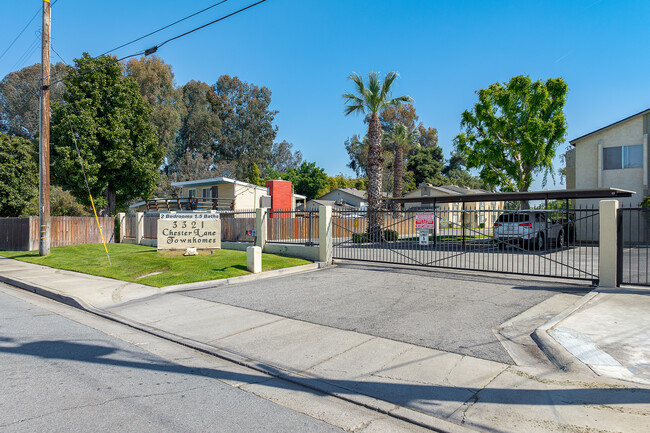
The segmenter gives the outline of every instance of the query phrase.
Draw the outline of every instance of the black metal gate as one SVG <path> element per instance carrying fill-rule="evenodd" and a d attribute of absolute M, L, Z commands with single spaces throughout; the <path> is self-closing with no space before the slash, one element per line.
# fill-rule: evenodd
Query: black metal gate
<path fill-rule="evenodd" d="M 463 209 L 461 205 L 451 205 L 447 208 L 428 211 L 378 211 L 380 217 L 375 214 L 374 221 L 378 221 L 382 228 L 370 227 L 370 211 L 335 211 L 333 215 L 333 258 L 469 270 L 577 279 L 598 282 L 598 209 L 592 207 L 566 210 L 527 210 L 523 211 L 486 209 L 484 204 L 475 203 L 475 209 Z M 504 225 L 514 226 L 517 232 L 505 233 L 501 230 Z M 419 228 L 427 223 L 431 228 Z"/>
<path fill-rule="evenodd" d="M 650 286 L 650 276 L 648 271 L 650 263 L 650 210 L 646 208 L 637 207 L 631 208 L 619 208 L 618 213 L 618 271 L 617 280 L 618 284 L 630 284 Z"/>

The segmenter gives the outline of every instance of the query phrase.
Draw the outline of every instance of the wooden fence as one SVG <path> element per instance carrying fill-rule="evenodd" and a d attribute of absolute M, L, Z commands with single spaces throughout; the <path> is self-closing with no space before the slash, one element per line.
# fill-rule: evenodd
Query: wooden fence
<path fill-rule="evenodd" d="M 102 239 L 94 217 L 51 217 L 51 238 L 50 243 L 51 247 L 93 243 L 101 243 Z M 23 218 L 0 218 L 0 250 L 29 251 L 38 249 L 40 230 L 38 217 L 27 217 Z M 100 217 L 99 220 L 104 237 L 107 243 L 115 242 L 115 220 L 111 217 Z"/>

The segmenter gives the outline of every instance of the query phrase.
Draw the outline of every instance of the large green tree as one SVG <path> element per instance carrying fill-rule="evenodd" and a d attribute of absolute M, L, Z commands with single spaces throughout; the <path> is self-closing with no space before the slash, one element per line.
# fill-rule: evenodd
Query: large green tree
<path fill-rule="evenodd" d="M 285 174 L 285 179 L 292 182 L 295 192 L 307 196 L 308 200 L 318 197 L 320 193 L 328 187 L 328 177 L 323 168 L 317 167 L 314 162 L 309 163 L 305 161 L 297 168 L 289 169 Z"/>
<path fill-rule="evenodd" d="M 10 73 L 0 81 L 0 131 L 32 140 L 36 139 L 38 134 L 40 109 L 39 100 L 39 93 L 41 74 L 41 65 L 38 63 Z M 64 77 L 66 69 L 62 62 L 51 66 L 52 84 L 50 88 L 50 98 L 52 105 L 61 102 L 65 85 L 58 80 Z"/>
<path fill-rule="evenodd" d="M 102 56 L 95 59 L 85 52 L 68 71 L 66 81 L 66 92 L 63 97 L 64 103 L 53 107 L 52 128 L 53 171 L 57 182 L 72 193 L 80 202 L 87 205 L 90 201 L 75 147 L 76 142 L 83 162 L 89 187 L 97 206 L 104 209 L 104 214 L 113 214 L 135 198 L 149 198 L 155 190 L 164 151 L 160 146 L 151 119 L 151 107 L 141 95 L 135 80 L 125 76 L 122 66 L 112 56 Z"/>
<path fill-rule="evenodd" d="M 214 153 L 215 159 L 233 161 L 236 167 L 235 176 L 243 178 L 248 174 L 253 163 L 264 168 L 270 159 L 277 128 L 273 124 L 275 116 L 278 112 L 269 108 L 271 101 L 271 91 L 266 87 L 262 87 L 242 81 L 238 78 L 222 75 L 212 87 L 216 97 L 217 112 L 221 121 L 220 137 L 214 144 Z"/>
<path fill-rule="evenodd" d="M 427 148 L 421 147 L 412 154 L 407 163 L 407 170 L 413 173 L 414 180 L 416 185 L 423 183 L 430 183 L 437 186 L 446 183 L 446 179 L 441 172 L 444 168 L 444 159 L 442 151 L 439 147 Z"/>
<path fill-rule="evenodd" d="M 372 238 L 381 238 L 381 215 L 377 213 L 381 206 L 383 161 L 382 150 L 382 126 L 379 117 L 379 113 L 388 107 L 413 102 L 409 96 L 392 97 L 392 87 L 398 77 L 398 73 L 392 72 L 387 73 L 382 81 L 377 73 L 370 72 L 366 83 L 361 75 L 354 73 L 348 77 L 354 83 L 354 92 L 349 92 L 342 94 L 346 104 L 345 115 L 356 113 L 369 115 L 367 138 L 369 143 L 367 165 L 367 172 L 369 181 L 367 193 L 369 209 L 371 213 L 369 220 L 368 230 Z"/>
<path fill-rule="evenodd" d="M 20 215 L 37 193 L 38 177 L 36 146 L 31 142 L 23 138 L 0 133 L 0 217 L 16 217 Z"/>
<path fill-rule="evenodd" d="M 384 140 L 387 148 L 394 152 L 394 156 L 393 171 L 394 175 L 393 188 L 393 198 L 401 198 L 403 194 L 404 160 L 405 153 L 410 153 L 412 149 L 419 147 L 418 139 L 420 135 L 418 130 L 407 126 L 398 122 L 393 125 L 392 131 L 384 134 Z"/>
<path fill-rule="evenodd" d="M 217 107 L 215 93 L 207 83 L 191 80 L 181 88 L 181 101 L 182 107 L 181 126 L 177 136 L 177 141 L 169 162 L 171 166 L 169 171 L 174 172 L 179 170 L 178 164 L 184 164 L 188 155 L 197 159 L 199 155 L 212 162 L 214 153 L 213 148 L 220 138 L 221 123 Z"/>
<path fill-rule="evenodd" d="M 566 82 L 561 78 L 533 81 L 527 75 L 514 76 L 508 83 L 496 83 L 478 91 L 478 101 L 472 109 L 462 113 L 461 127 L 463 131 L 454 139 L 457 152 L 466 159 L 467 167 L 480 169 L 480 177 L 490 186 L 498 187 L 506 191 L 528 191 L 535 174 L 544 173 L 553 175 L 552 164 L 557 148 L 564 140 L 566 133 L 566 121 L 563 111 L 568 90 Z"/>
<path fill-rule="evenodd" d="M 155 55 L 147 57 L 142 57 L 138 59 L 131 59 L 126 65 L 126 75 L 135 79 L 142 95 L 151 105 L 153 110 L 151 118 L 157 132 L 159 146 L 169 152 L 172 148 L 181 125 L 181 111 L 182 107 L 180 90 L 174 86 L 174 76 L 171 66 L 167 64 L 159 57 Z"/>
<path fill-rule="evenodd" d="M 292 151 L 293 145 L 285 140 L 274 143 L 271 149 L 271 154 L 267 164 L 267 168 L 280 172 L 285 172 L 292 168 L 297 168 L 301 166 L 303 159 L 301 151 Z"/>

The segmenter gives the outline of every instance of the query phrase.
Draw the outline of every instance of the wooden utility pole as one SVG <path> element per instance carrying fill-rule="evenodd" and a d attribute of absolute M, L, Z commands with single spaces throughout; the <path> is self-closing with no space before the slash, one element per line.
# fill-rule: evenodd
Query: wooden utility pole
<path fill-rule="evenodd" d="M 40 228 L 39 233 L 39 255 L 45 256 L 50 254 L 50 232 L 51 228 L 50 213 L 50 96 L 49 92 L 50 76 L 50 35 L 51 7 L 50 0 L 43 0 L 42 38 L 41 79 L 40 106 L 39 139 L 39 224 Z"/>

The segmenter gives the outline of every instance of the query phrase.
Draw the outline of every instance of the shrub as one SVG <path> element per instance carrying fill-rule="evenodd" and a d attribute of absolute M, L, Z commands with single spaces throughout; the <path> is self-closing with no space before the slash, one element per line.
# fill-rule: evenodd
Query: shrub
<path fill-rule="evenodd" d="M 485 227 L 485 223 L 483 222 L 484 223 L 480 223 L 479 226 L 480 229 L 484 229 Z"/>
<path fill-rule="evenodd" d="M 352 238 L 352 242 L 355 243 L 364 243 L 368 242 L 367 237 L 368 236 L 364 233 L 353 233 Z"/>
<path fill-rule="evenodd" d="M 387 241 L 397 241 L 398 239 L 398 232 L 394 230 L 389 229 L 385 229 L 384 232 L 384 239 Z"/>

